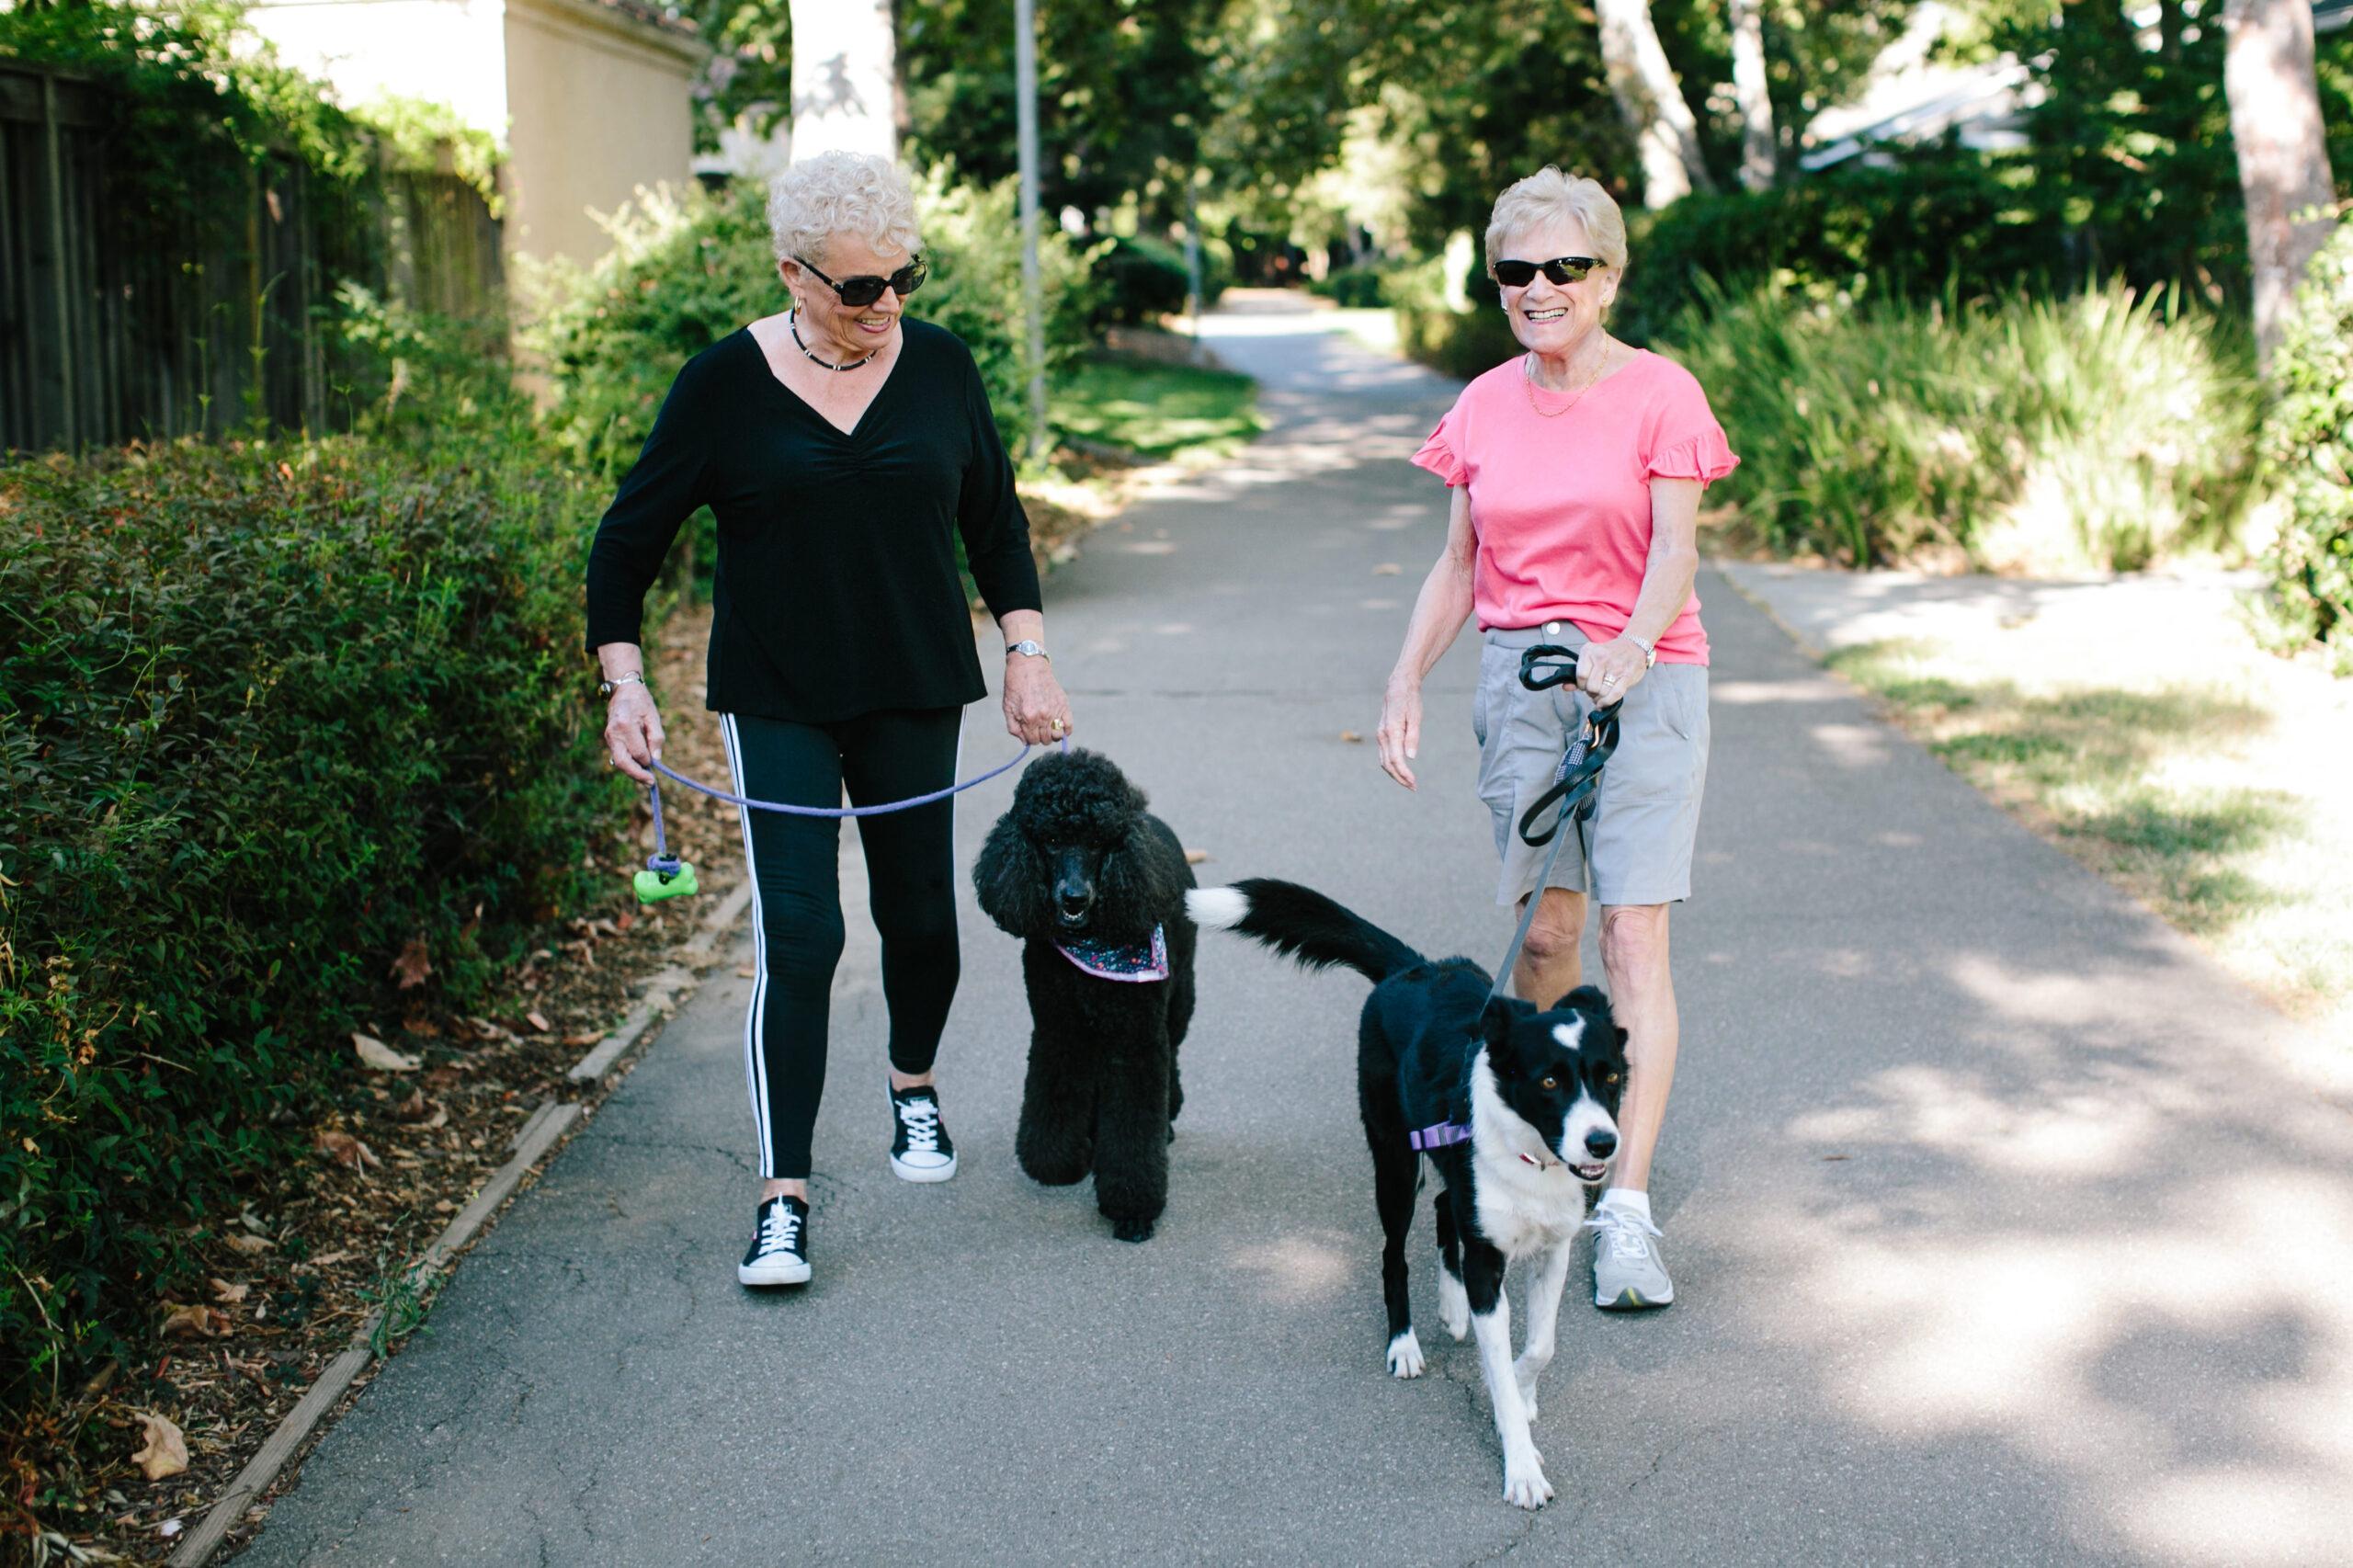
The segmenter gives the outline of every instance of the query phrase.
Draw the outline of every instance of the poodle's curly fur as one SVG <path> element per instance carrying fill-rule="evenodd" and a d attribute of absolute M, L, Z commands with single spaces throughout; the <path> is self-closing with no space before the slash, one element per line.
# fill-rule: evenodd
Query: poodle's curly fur
<path fill-rule="evenodd" d="M 973 876 L 981 907 L 1002 929 L 1024 941 L 1023 966 L 1034 1027 L 1016 1151 L 1023 1170 L 1043 1185 L 1073 1185 L 1093 1170 L 1099 1208 L 1121 1240 L 1147 1240 L 1166 1201 L 1168 1144 L 1181 1100 L 1176 1055 L 1194 1010 L 1196 928 L 1185 912 L 1184 894 L 1196 884 L 1177 835 L 1146 809 L 1146 797 L 1106 756 L 1081 749 L 1041 758 L 1028 768 L 981 851 Z M 1131 945 L 1147 941 L 1155 925 L 1164 928 L 1171 973 L 1165 983 L 1102 979 L 1077 967 L 1055 944 L 1074 937 Z M 1064 874 L 1091 881 L 1095 897 L 1081 928 L 1058 924 L 1055 883 Z"/>

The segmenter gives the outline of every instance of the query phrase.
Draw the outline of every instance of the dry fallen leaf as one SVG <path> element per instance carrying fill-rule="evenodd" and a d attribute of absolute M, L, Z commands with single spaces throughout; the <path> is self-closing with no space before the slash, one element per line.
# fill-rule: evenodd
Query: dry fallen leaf
<path fill-rule="evenodd" d="M 1345 730 L 1340 733 L 1340 738 L 1343 742 L 1350 744 L 1360 744 L 1364 738 L 1360 733 L 1350 730 Z"/>
<path fill-rule="evenodd" d="M 155 1413 L 142 1413 L 145 1445 L 131 1457 L 149 1481 L 159 1481 L 184 1472 L 188 1467 L 188 1457 L 184 1436 L 179 1427 L 168 1418 Z"/>
<path fill-rule="evenodd" d="M 248 1295 L 249 1287 L 243 1283 L 233 1283 L 215 1277 L 210 1279 L 217 1300 L 225 1304 L 241 1304 Z"/>
<path fill-rule="evenodd" d="M 192 1334 L 206 1337 L 218 1337 L 229 1332 L 232 1326 L 230 1319 L 214 1309 L 201 1304 L 181 1306 L 168 1303 L 172 1308 L 161 1326 L 160 1333 L 165 1336 Z"/>
<path fill-rule="evenodd" d="M 345 1261 L 355 1255 L 347 1250 L 335 1250 L 318 1255 L 307 1260 L 312 1267 L 325 1267 Z"/>
<path fill-rule="evenodd" d="M 366 1143 L 349 1133 L 335 1130 L 321 1131 L 317 1138 L 317 1147 L 342 1165 L 365 1171 L 369 1165 L 380 1165 L 381 1162 Z"/>
<path fill-rule="evenodd" d="M 456 1205 L 449 1200 L 445 1199 L 436 1201 L 432 1208 L 436 1213 L 449 1213 L 454 1211 Z"/>
<path fill-rule="evenodd" d="M 599 1032 L 573 1033 L 563 1037 L 561 1043 L 567 1047 L 575 1048 L 583 1048 L 591 1047 L 601 1042 L 605 1036 Z"/>
<path fill-rule="evenodd" d="M 231 1233 L 221 1238 L 232 1250 L 247 1256 L 257 1256 L 272 1247 L 274 1244 L 267 1238 L 241 1233 Z"/>
<path fill-rule="evenodd" d="M 449 1118 L 447 1107 L 436 1101 L 430 1116 L 417 1125 L 423 1130 L 437 1130 L 447 1125 Z"/>
<path fill-rule="evenodd" d="M 739 978 L 756 978 L 756 968 L 749 966 L 739 966 L 735 972 Z"/>
<path fill-rule="evenodd" d="M 390 972 L 398 979 L 398 989 L 404 991 L 421 984 L 431 972 L 425 939 L 422 936 L 413 938 L 404 946 L 391 966 Z"/>
<path fill-rule="evenodd" d="M 413 1090 L 408 1096 L 393 1108 L 392 1113 L 396 1119 L 406 1122 L 421 1120 L 427 1113 L 427 1103 L 424 1091 L 421 1087 Z"/>
<path fill-rule="evenodd" d="M 549 1020 L 540 1012 L 533 1010 L 526 1014 L 526 1018 L 537 1031 L 543 1034 L 551 1032 L 551 1026 Z"/>
<path fill-rule="evenodd" d="M 438 1026 L 430 1019 L 421 1016 L 404 1020 L 403 1028 L 406 1032 L 424 1038 L 438 1038 L 442 1032 Z"/>
<path fill-rule="evenodd" d="M 1207 862 L 1211 858 L 1207 851 L 1187 847 L 1184 852 L 1186 863 L 1189 865 L 1198 865 Z"/>
<path fill-rule="evenodd" d="M 415 1070 L 421 1063 L 421 1058 L 392 1050 L 381 1041 L 367 1034 L 355 1032 L 351 1037 L 356 1052 L 363 1065 L 372 1070 L 386 1072 L 408 1072 Z"/>
<path fill-rule="evenodd" d="M 614 919 L 618 933 L 626 934 L 632 926 L 637 917 L 634 910 L 625 909 Z"/>
<path fill-rule="evenodd" d="M 1384 562 L 1377 565 L 1372 569 L 1372 575 L 1401 575 L 1402 566 L 1397 562 Z"/>

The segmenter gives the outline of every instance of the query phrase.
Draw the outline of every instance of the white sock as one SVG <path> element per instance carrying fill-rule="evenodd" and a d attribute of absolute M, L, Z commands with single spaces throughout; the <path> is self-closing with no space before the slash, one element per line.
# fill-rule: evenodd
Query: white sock
<path fill-rule="evenodd" d="M 1614 1209 L 1636 1216 L 1646 1224 L 1653 1223 L 1649 1199 L 1645 1190 L 1612 1187 L 1606 1188 L 1596 1208 Z"/>

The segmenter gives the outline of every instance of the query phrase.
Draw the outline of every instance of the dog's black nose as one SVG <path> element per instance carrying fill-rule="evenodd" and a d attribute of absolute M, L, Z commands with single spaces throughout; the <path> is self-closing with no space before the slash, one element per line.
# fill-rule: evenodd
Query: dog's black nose
<path fill-rule="evenodd" d="M 1608 1130 L 1597 1130 L 1588 1133 L 1586 1142 L 1586 1150 L 1597 1159 L 1606 1159 L 1613 1153 L 1618 1143 L 1617 1134 Z"/>

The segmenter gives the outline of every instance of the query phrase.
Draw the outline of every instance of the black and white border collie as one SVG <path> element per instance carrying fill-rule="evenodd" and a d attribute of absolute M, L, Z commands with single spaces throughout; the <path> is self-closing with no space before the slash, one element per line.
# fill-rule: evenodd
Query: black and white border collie
<path fill-rule="evenodd" d="M 1503 1451 L 1505 1500 L 1533 1510 L 1554 1495 L 1530 1435 L 1538 1378 L 1553 1356 L 1558 1309 L 1591 1189 L 1601 1184 L 1618 1141 L 1615 1119 L 1626 1075 L 1625 1040 L 1601 991 L 1582 985 L 1548 1010 L 1508 997 L 1487 1000 L 1491 976 L 1463 957 L 1433 961 L 1324 895 L 1293 883 L 1258 878 L 1187 894 L 1188 910 L 1197 926 L 1234 930 L 1315 969 L 1345 964 L 1375 983 L 1359 1021 L 1359 1106 L 1374 1164 L 1376 1204 L 1385 1237 L 1381 1273 L 1388 1316 L 1387 1369 L 1399 1379 L 1420 1376 L 1426 1363 L 1410 1316 L 1404 1249 L 1426 1158 L 1444 1183 L 1433 1209 L 1442 1271 L 1438 1281 L 1440 1319 L 1457 1341 L 1473 1332 Z M 1507 1262 L 1539 1256 L 1540 1269 L 1527 1299 L 1530 1320 L 1522 1353 L 1514 1360 L 1504 1278 Z"/>

